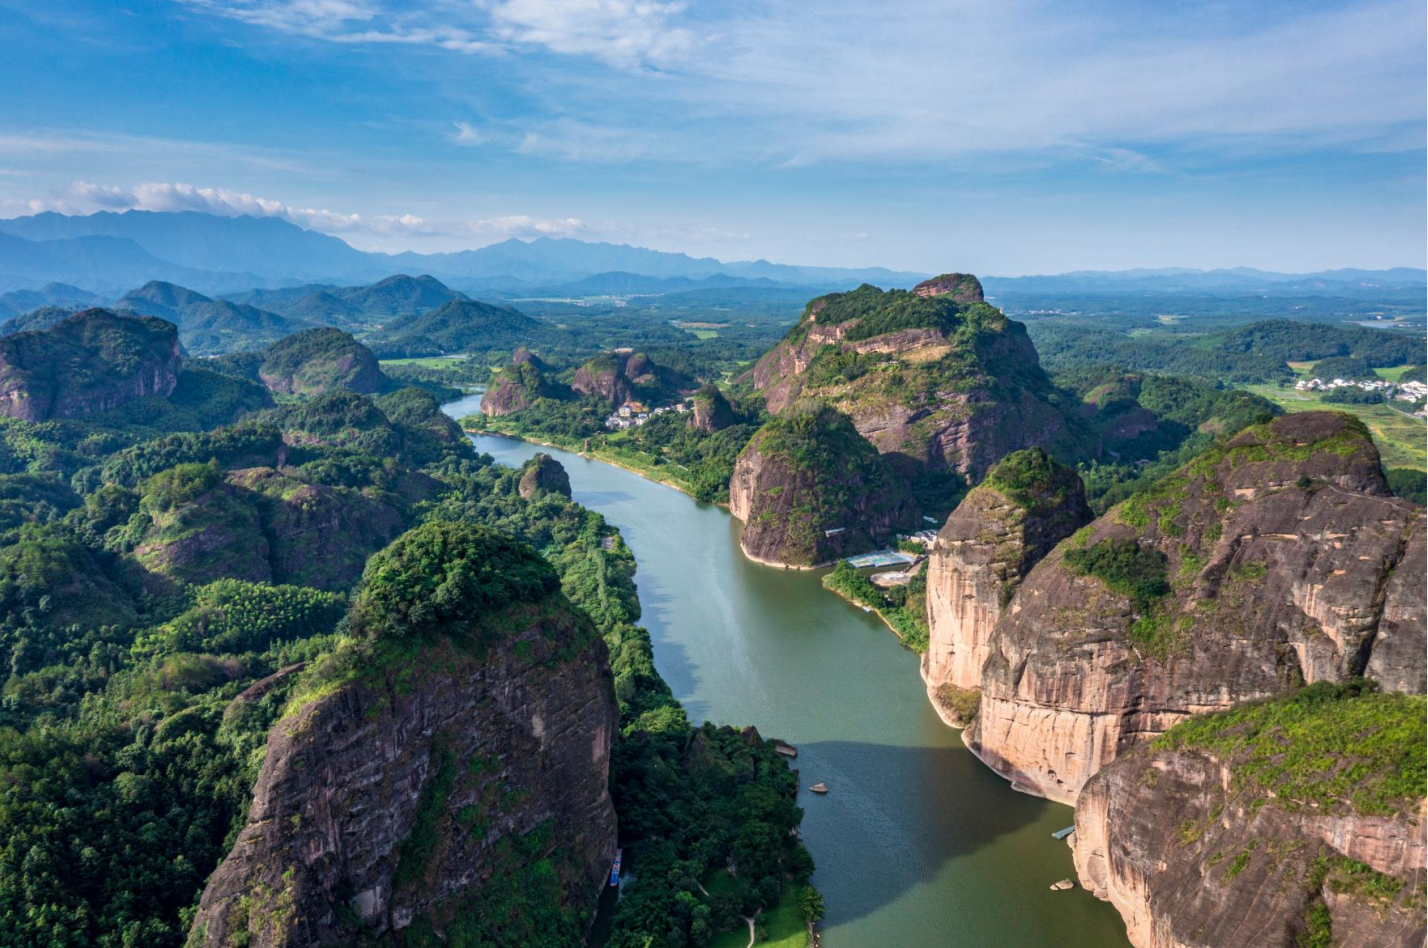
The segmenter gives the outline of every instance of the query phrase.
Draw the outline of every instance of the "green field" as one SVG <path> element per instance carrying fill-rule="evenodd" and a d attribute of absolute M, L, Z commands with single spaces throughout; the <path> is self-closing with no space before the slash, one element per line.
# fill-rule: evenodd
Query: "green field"
<path fill-rule="evenodd" d="M 1381 455 L 1385 468 L 1413 468 L 1428 471 L 1428 451 L 1425 447 L 1425 424 L 1420 420 L 1386 405 L 1325 404 L 1320 393 L 1296 390 L 1271 384 L 1242 386 L 1246 390 L 1262 396 L 1290 412 L 1323 409 L 1340 410 L 1356 415 L 1368 426 Z M 1301 364 L 1291 364 L 1298 372 Z"/>
<path fill-rule="evenodd" d="M 786 886 L 780 903 L 773 909 L 761 914 L 760 919 L 765 935 L 756 941 L 756 945 L 771 948 L 807 948 L 808 942 L 807 930 L 797 904 L 797 886 Z M 746 948 L 749 940 L 746 926 L 724 933 L 711 942 L 711 948 Z"/>
<path fill-rule="evenodd" d="M 386 359 L 378 361 L 381 366 L 396 365 L 416 365 L 434 368 L 440 368 L 448 366 L 453 362 L 466 360 L 470 356 L 464 355 Z"/>

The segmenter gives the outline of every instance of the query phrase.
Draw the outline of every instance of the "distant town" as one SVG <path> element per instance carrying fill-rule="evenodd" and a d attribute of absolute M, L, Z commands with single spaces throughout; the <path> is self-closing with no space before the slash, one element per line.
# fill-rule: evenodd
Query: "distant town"
<path fill-rule="evenodd" d="M 689 412 L 691 408 L 688 399 L 673 404 L 649 409 L 641 402 L 632 400 L 626 402 L 618 408 L 605 420 L 604 425 L 609 430 L 620 430 L 645 425 L 652 417 L 671 412 L 682 414 Z"/>
<path fill-rule="evenodd" d="M 1380 393 L 1387 399 L 1409 402 L 1419 407 L 1415 414 L 1428 417 L 1428 384 L 1418 381 L 1394 382 L 1383 379 L 1359 380 L 1348 380 L 1340 378 L 1329 380 L 1313 378 L 1296 382 L 1294 388 L 1299 391 L 1328 391 L 1345 388 L 1357 388 L 1367 391 Z"/>

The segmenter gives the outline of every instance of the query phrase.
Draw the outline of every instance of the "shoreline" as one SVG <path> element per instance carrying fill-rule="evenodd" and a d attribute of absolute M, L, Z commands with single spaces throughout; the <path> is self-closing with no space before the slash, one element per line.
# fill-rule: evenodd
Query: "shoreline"
<path fill-rule="evenodd" d="M 882 610 L 875 607 L 866 607 L 881 620 L 886 627 L 892 632 L 900 644 L 907 648 L 903 636 L 890 622 Z M 864 604 L 857 601 L 830 587 L 825 586 L 824 589 L 850 604 L 860 609 L 865 608 Z M 914 651 L 910 647 L 908 651 Z"/>
<path fill-rule="evenodd" d="M 464 434 L 498 437 L 563 451 L 586 459 L 600 462 L 619 468 L 653 483 L 671 488 L 700 503 L 708 503 L 721 508 L 728 509 L 728 503 L 699 501 L 688 489 L 673 481 L 653 476 L 649 473 L 597 450 L 586 451 L 570 446 L 540 440 L 536 438 L 492 429 L 463 429 Z"/>

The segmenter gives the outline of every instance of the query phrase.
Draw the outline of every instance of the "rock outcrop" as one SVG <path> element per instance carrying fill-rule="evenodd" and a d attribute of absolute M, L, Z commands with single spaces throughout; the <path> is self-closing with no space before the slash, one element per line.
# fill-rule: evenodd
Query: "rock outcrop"
<path fill-rule="evenodd" d="M 525 465 L 518 486 L 518 494 L 527 500 L 542 492 L 552 492 L 567 498 L 571 498 L 571 487 L 568 474 L 560 463 L 547 454 L 539 453 Z"/>
<path fill-rule="evenodd" d="M 0 338 L 0 416 L 30 421 L 81 417 L 121 407 L 132 400 L 152 395 L 169 396 L 178 384 L 181 355 L 176 326 L 158 318 L 122 316 L 102 309 L 90 309 L 74 315 L 45 330 L 22 332 Z"/>
<path fill-rule="evenodd" d="M 1080 478 L 1036 447 L 1008 455 L 964 499 L 940 531 L 928 558 L 926 604 L 930 639 L 920 667 L 930 698 L 944 720 L 955 726 L 965 726 L 981 688 L 982 668 L 990 652 L 992 631 L 1010 599 L 1032 567 L 1056 545 L 1092 519 Z"/>
<path fill-rule="evenodd" d="M 652 404 L 668 400 L 691 386 L 690 381 L 680 373 L 658 365 L 643 353 L 622 350 L 598 355 L 585 363 L 576 372 L 571 387 L 579 395 L 600 400 L 613 408 L 633 399 L 642 400 Z"/>
<path fill-rule="evenodd" d="M 957 273 L 947 273 L 919 283 L 913 289 L 914 295 L 926 298 L 946 295 L 954 301 L 962 304 L 979 303 L 984 301 L 983 289 L 977 277 L 971 274 Z"/>
<path fill-rule="evenodd" d="M 883 291 L 867 285 L 850 292 L 832 294 L 810 301 L 798 325 L 756 364 L 752 383 L 772 413 L 783 413 L 803 397 L 820 397 L 849 416 L 858 430 L 910 481 L 930 470 L 947 476 L 979 480 L 996 461 L 1009 452 L 1031 446 L 1066 447 L 1078 437 L 1055 402 L 1057 397 L 1024 327 L 981 300 L 980 283 L 966 274 L 950 274 L 921 284 L 916 291 Z"/>
<path fill-rule="evenodd" d="M 705 384 L 693 395 L 693 411 L 686 427 L 706 433 L 713 433 L 738 423 L 738 419 L 731 404 L 719 389 L 711 384 Z"/>
<path fill-rule="evenodd" d="M 1423 746 L 1424 701 L 1386 694 L 1349 699 L 1317 698 L 1313 689 L 1294 698 L 1232 712 L 1233 717 L 1196 721 L 1197 731 L 1182 740 L 1179 727 L 1160 741 L 1135 748 L 1092 778 L 1080 794 L 1072 843 L 1081 885 L 1119 909 L 1136 948 L 1291 948 L 1298 945 L 1350 945 L 1368 948 L 1416 948 L 1424 943 L 1425 844 L 1422 770 L 1402 774 L 1410 795 L 1389 798 L 1375 781 L 1395 777 L 1359 745 L 1393 731 L 1392 741 Z M 1257 770 L 1287 736 L 1269 722 L 1285 710 L 1285 726 L 1295 727 L 1288 760 Z M 1318 753 L 1340 764 L 1326 771 Z M 1213 740 L 1199 740 L 1200 728 L 1213 730 Z M 1343 771 L 1352 762 L 1362 768 L 1356 775 Z"/>
<path fill-rule="evenodd" d="M 740 544 L 745 554 L 758 561 L 778 565 L 816 566 L 851 553 L 863 552 L 890 541 L 896 528 L 909 526 L 914 516 L 906 488 L 878 453 L 860 436 L 846 417 L 828 407 L 809 405 L 768 423 L 755 434 L 736 461 L 730 487 L 730 512 L 745 524 Z"/>
<path fill-rule="evenodd" d="M 560 386 L 547 377 L 547 366 L 523 346 L 516 350 L 511 363 L 502 369 L 494 385 L 484 393 L 481 403 L 481 412 L 490 417 L 498 417 L 514 413 L 530 407 L 537 399 L 562 397 Z"/>
<path fill-rule="evenodd" d="M 532 551 L 488 529 L 461 524 L 429 524 L 411 532 L 373 559 L 349 620 L 354 635 L 372 644 L 309 671 L 272 731 L 245 827 L 203 892 L 189 944 L 261 948 L 401 942 L 408 931 L 439 940 L 453 923 L 481 943 L 498 934 L 509 905 L 482 912 L 495 892 L 588 918 L 615 850 L 615 817 L 606 785 L 617 711 L 605 645 L 589 620 L 564 599 L 553 570 Z"/>
<path fill-rule="evenodd" d="M 1372 655 L 1380 628 L 1396 654 L 1390 686 L 1416 688 L 1423 679 L 1424 651 L 1409 656 L 1413 610 L 1421 608 L 1423 510 L 1389 495 L 1369 433 L 1355 418 L 1334 412 L 1306 412 L 1251 427 L 1193 461 L 1151 491 L 1122 503 L 1055 549 L 1026 578 L 993 632 L 978 718 L 963 737 L 984 762 L 1023 788 L 1062 802 L 1073 802 L 1090 776 L 1134 745 L 1192 716 L 1275 694 L 1305 682 L 1338 681 L 1376 667 Z"/>

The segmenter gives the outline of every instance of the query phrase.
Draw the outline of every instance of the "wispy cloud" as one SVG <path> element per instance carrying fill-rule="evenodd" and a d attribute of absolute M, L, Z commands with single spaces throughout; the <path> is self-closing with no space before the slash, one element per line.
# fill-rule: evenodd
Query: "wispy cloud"
<path fill-rule="evenodd" d="M 452 137 L 452 141 L 458 144 L 472 146 L 482 144 L 487 138 L 470 123 L 463 121 L 456 121 L 452 123 L 456 130 L 456 134 Z"/>
<path fill-rule="evenodd" d="M 464 53 L 491 53 L 522 47 L 542 48 L 559 54 L 590 57 L 614 66 L 631 67 L 664 64 L 694 46 L 694 33 L 674 22 L 686 4 L 661 0 L 481 0 L 455 4 L 444 2 L 414 4 L 369 0 L 175 0 L 208 13 L 300 36 L 342 43 L 429 45 Z"/>
<path fill-rule="evenodd" d="M 539 218 L 526 215 L 512 215 L 470 221 L 464 226 L 472 235 L 527 238 L 532 237 L 572 237 L 590 235 L 590 229 L 578 218 Z"/>

